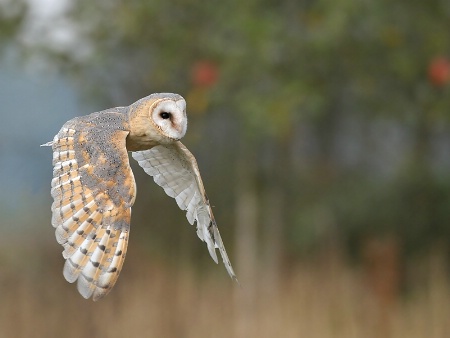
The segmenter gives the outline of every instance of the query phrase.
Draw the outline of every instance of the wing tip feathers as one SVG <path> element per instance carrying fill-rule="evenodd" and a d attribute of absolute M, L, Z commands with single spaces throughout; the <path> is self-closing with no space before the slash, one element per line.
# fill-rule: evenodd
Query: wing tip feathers
<path fill-rule="evenodd" d="M 40 145 L 40 147 L 53 146 L 54 141 L 53 140 Z"/>

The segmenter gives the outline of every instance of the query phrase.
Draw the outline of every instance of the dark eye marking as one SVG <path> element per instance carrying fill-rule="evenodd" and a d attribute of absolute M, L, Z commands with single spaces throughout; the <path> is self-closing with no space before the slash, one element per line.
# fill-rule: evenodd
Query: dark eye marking
<path fill-rule="evenodd" d="M 166 119 L 170 118 L 171 114 L 167 112 L 161 112 L 160 115 L 161 118 Z"/>

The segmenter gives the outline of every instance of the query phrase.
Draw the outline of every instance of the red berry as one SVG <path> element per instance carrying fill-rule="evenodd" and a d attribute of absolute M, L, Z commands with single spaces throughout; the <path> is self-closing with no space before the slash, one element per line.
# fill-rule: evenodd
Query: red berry
<path fill-rule="evenodd" d="M 445 85 L 449 82 L 450 78 L 450 62 L 447 58 L 443 57 L 435 57 L 430 63 L 428 69 L 428 78 L 431 83 L 437 87 L 441 87 Z"/>
<path fill-rule="evenodd" d="M 193 67 L 192 72 L 192 82 L 197 86 L 210 86 L 214 85 L 217 81 L 218 77 L 218 70 L 217 65 L 210 61 L 204 60 L 205 61 L 200 61 L 196 63 Z"/>

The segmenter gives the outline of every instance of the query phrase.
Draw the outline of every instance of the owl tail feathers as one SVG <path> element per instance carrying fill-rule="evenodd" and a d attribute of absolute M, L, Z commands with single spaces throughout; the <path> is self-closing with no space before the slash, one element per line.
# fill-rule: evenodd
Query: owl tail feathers
<path fill-rule="evenodd" d="M 40 145 L 40 147 L 51 146 L 53 146 L 53 141 L 50 141 L 46 143 Z"/>

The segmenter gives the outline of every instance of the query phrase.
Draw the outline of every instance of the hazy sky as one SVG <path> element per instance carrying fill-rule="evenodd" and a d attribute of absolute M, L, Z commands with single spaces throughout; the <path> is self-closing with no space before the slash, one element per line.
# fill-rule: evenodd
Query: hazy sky
<path fill-rule="evenodd" d="M 28 0 L 31 6 L 33 13 L 38 16 L 44 19 L 48 19 L 48 18 L 56 16 L 64 12 L 70 2 L 71 1 L 65 0 Z"/>
<path fill-rule="evenodd" d="M 0 61 L 0 95 L 2 123 L 0 123 L 0 206 L 8 208 L 15 208 L 20 205 L 20 197 L 25 193 L 38 194 L 45 190 L 49 192 L 52 168 L 51 163 L 51 150 L 47 148 L 40 148 L 39 145 L 52 139 L 64 122 L 77 115 L 83 115 L 89 112 L 82 106 L 74 90 L 67 81 L 57 75 L 34 71 L 27 69 L 7 57 L 3 57 Z"/>

